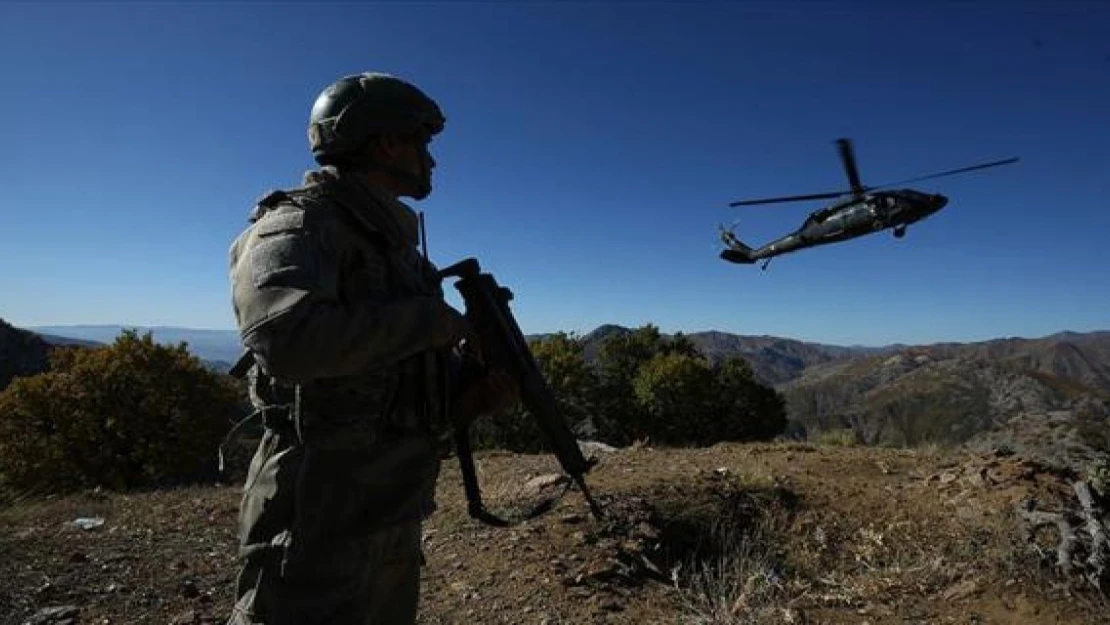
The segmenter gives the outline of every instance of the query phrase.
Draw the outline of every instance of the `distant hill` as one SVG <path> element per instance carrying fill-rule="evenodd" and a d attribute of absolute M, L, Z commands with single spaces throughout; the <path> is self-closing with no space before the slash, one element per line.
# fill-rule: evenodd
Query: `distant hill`
<path fill-rule="evenodd" d="M 1110 453 L 1110 333 L 1073 334 L 1069 333 L 1034 339 L 1004 339 L 964 344 L 944 344 L 907 347 L 894 352 L 831 362 L 807 368 L 800 377 L 777 386 L 787 400 L 789 418 L 812 435 L 821 431 L 850 429 L 862 443 L 905 445 L 928 443 L 1010 447 L 1058 464 L 1079 466 L 1097 453 Z"/>
<path fill-rule="evenodd" d="M 167 345 L 175 345 L 183 340 L 192 354 L 196 356 L 210 369 L 219 373 L 227 373 L 240 355 L 238 333 L 233 331 L 202 330 L 186 328 L 153 326 L 155 327 L 135 327 L 140 332 L 150 331 L 156 342 Z M 50 345 L 93 347 L 113 342 L 126 326 L 102 325 L 91 325 L 87 326 L 42 326 L 30 328 Z"/>
<path fill-rule="evenodd" d="M 17 328 L 0 319 L 0 390 L 5 389 L 14 377 L 34 375 L 47 369 L 48 361 L 49 344 L 39 336 L 31 332 Z"/>
<path fill-rule="evenodd" d="M 897 347 L 883 348 L 849 347 L 806 342 L 781 337 L 740 335 L 717 331 L 704 331 L 685 334 L 703 354 L 715 362 L 736 354 L 744 356 L 749 362 L 757 379 L 766 384 L 775 385 L 797 378 L 808 367 L 872 354 L 892 351 Z M 584 349 L 587 359 L 595 358 L 602 343 L 610 337 L 631 333 L 633 329 L 617 325 L 608 324 L 600 326 L 582 337 L 585 345 Z"/>
<path fill-rule="evenodd" d="M 104 345 L 104 342 L 55 335 L 49 334 L 35 333 L 50 345 L 55 346 L 93 347 Z"/>
<path fill-rule="evenodd" d="M 242 350 L 238 332 L 231 330 L 215 330 L 160 326 L 82 325 L 70 326 L 34 326 L 25 328 L 39 334 L 48 335 L 55 339 L 89 341 L 97 343 L 111 343 L 126 328 L 132 328 L 142 333 L 151 332 L 155 341 L 164 344 L 175 344 L 184 341 L 187 345 L 190 352 L 205 361 L 232 363 L 238 360 Z"/>
<path fill-rule="evenodd" d="M 812 437 L 831 430 L 850 430 L 862 444 L 918 445 L 923 443 L 960 444 L 986 448 L 1009 447 L 1064 466 L 1080 466 L 1097 453 L 1110 453 L 1110 332 L 1063 332 L 1040 338 L 1004 338 L 978 342 L 870 347 L 828 345 L 770 336 L 748 336 L 709 330 L 686 335 L 713 361 L 739 354 L 749 361 L 757 378 L 784 393 L 792 431 Z M 617 325 L 604 325 L 583 336 L 587 358 L 595 358 L 604 339 L 633 331 Z"/>
<path fill-rule="evenodd" d="M 1037 339 L 1008 338 L 972 343 L 941 343 L 924 346 L 895 345 L 880 347 L 841 346 L 801 341 L 782 337 L 742 335 L 716 331 L 700 331 L 686 334 L 699 349 L 714 361 L 739 353 L 749 360 L 757 377 L 766 384 L 781 385 L 801 377 L 804 372 L 813 367 L 873 356 L 888 355 L 914 349 L 926 349 L 933 359 L 945 359 L 960 355 L 997 361 L 1006 361 L 1015 366 L 1035 370 L 1098 387 L 1110 389 L 1110 332 L 1079 333 L 1064 332 Z M 157 342 L 173 344 L 184 340 L 192 353 L 205 361 L 235 363 L 241 354 L 241 344 L 237 331 L 157 326 L 148 327 L 138 326 L 140 332 L 150 331 Z M 111 343 L 126 325 L 74 325 L 70 326 L 36 326 L 25 328 L 43 336 L 50 344 L 81 343 Z M 583 336 L 587 358 L 594 358 L 601 343 L 610 336 L 631 332 L 631 328 L 606 323 Z M 543 338 L 548 334 L 534 334 L 527 337 L 532 340 Z"/>
<path fill-rule="evenodd" d="M 1039 338 L 1010 337 L 977 342 L 866 347 L 820 344 L 781 337 L 740 335 L 715 330 L 686 334 L 714 362 L 738 353 L 748 360 L 757 378 L 783 392 L 795 431 L 819 432 L 837 429 L 853 429 L 861 442 L 912 445 L 924 442 L 1041 445 L 1080 440 L 1086 446 L 1104 430 L 1110 447 L 1110 332 L 1063 332 Z M 216 371 L 226 372 L 241 353 L 237 332 L 169 327 L 139 327 L 138 331 L 151 331 L 158 342 L 169 343 L 186 342 L 190 350 Z M 31 328 L 56 344 L 67 342 L 112 342 L 124 326 L 43 326 Z M 594 359 L 604 339 L 633 331 L 627 327 L 606 323 L 583 336 L 587 358 Z M 41 350 L 32 338 L 7 331 L 28 346 L 24 366 L 33 366 Z M 536 334 L 527 337 L 534 341 L 550 335 Z M 1067 455 L 1081 452 L 1054 450 Z"/>
<path fill-rule="evenodd" d="M 807 342 L 772 336 L 743 336 L 714 331 L 693 333 L 688 335 L 703 353 L 715 361 L 738 353 L 748 359 L 756 377 L 765 383 L 775 385 L 797 378 L 809 367 L 864 356 L 875 353 L 885 353 L 895 348 L 875 348 L 847 347 Z"/>
<path fill-rule="evenodd" d="M 960 356 L 981 360 L 986 360 L 1018 370 L 1041 373 L 1080 383 L 1084 385 L 1110 391 L 1110 332 L 1077 333 L 1064 332 L 1037 339 L 1007 338 L 968 344 L 942 344 L 923 347 L 929 355 L 939 359 Z"/>
<path fill-rule="evenodd" d="M 228 373 L 232 368 L 234 363 L 220 360 L 202 360 L 202 362 L 211 370 L 218 373 Z"/>

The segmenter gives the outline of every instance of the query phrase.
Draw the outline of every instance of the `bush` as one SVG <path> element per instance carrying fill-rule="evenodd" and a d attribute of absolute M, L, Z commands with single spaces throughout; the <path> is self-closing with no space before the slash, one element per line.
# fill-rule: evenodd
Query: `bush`
<path fill-rule="evenodd" d="M 536 362 L 555 395 L 561 411 L 576 436 L 621 446 L 644 438 L 663 445 L 709 445 L 722 441 L 770 440 L 783 433 L 787 424 L 784 398 L 778 392 L 755 381 L 749 362 L 737 355 L 715 365 L 703 356 L 689 338 L 679 334 L 666 338 L 651 324 L 626 333 L 610 335 L 598 346 L 596 360 L 588 360 L 585 340 L 562 332 L 532 343 L 531 348 Z M 544 451 L 540 432 L 525 409 L 519 409 L 502 420 L 480 419 L 474 426 L 472 439 L 476 448 L 497 447 L 519 452 Z"/>
<path fill-rule="evenodd" d="M 610 429 L 597 409 L 598 376 L 586 359 L 581 338 L 565 333 L 558 333 L 532 343 L 530 347 L 536 363 L 556 398 L 559 409 L 576 435 L 581 438 L 602 438 Z M 479 419 L 472 428 L 472 443 L 475 448 L 495 447 L 518 452 L 532 453 L 546 450 L 542 434 L 534 419 L 521 406 L 502 419 Z"/>
<path fill-rule="evenodd" d="M 639 420 L 635 433 L 637 438 L 645 436 L 660 444 L 710 443 L 718 429 L 716 421 L 717 412 L 714 374 L 704 359 L 673 352 L 657 354 L 639 368 L 633 382 L 634 397 L 644 419 Z"/>
<path fill-rule="evenodd" d="M 604 424 L 597 423 L 598 412 L 597 401 L 600 381 L 597 374 L 585 357 L 584 344 L 581 338 L 565 333 L 558 333 L 532 344 L 531 349 L 537 364 L 556 397 L 561 410 L 575 430 L 586 436 L 595 435 L 599 429 L 604 429 Z"/>
<path fill-rule="evenodd" d="M 732 356 L 720 363 L 715 370 L 716 383 L 714 390 L 717 406 L 715 425 L 712 431 L 713 440 L 743 441 L 750 440 L 770 440 L 784 433 L 787 427 L 787 411 L 784 397 L 772 388 L 764 385 L 755 380 L 750 364 L 742 356 Z"/>
<path fill-rule="evenodd" d="M 838 447 L 849 447 L 856 446 L 858 442 L 856 433 L 851 428 L 842 428 L 823 431 L 816 435 L 815 442 L 819 445 L 831 446 Z"/>
<path fill-rule="evenodd" d="M 657 422 L 642 401 L 653 392 L 644 387 L 645 381 L 640 382 L 641 389 L 638 396 L 636 385 L 642 369 L 655 358 L 670 355 L 701 359 L 701 355 L 689 338 L 679 333 L 669 338 L 662 335 L 657 326 L 648 324 L 627 333 L 611 335 L 601 343 L 594 366 L 598 376 L 598 410 L 609 427 L 601 438 L 610 444 L 625 445 L 659 431 L 663 425 Z M 682 366 L 675 361 L 669 364 L 655 363 L 654 367 Z M 663 380 L 658 374 L 652 379 Z"/>
<path fill-rule="evenodd" d="M 211 372 L 181 344 L 171 347 L 156 344 L 149 333 L 141 337 L 126 331 L 110 346 L 91 349 L 61 350 L 53 353 L 50 372 L 15 380 L 0 396 L 0 473 L 7 488 L 60 492 L 100 485 L 117 490 L 173 485 L 213 477 L 217 447 L 232 424 L 242 414 L 241 393 L 231 378 Z"/>

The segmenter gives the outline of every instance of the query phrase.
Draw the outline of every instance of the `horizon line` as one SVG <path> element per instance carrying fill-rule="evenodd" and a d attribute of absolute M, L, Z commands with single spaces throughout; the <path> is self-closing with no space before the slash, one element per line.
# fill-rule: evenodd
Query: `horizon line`
<path fill-rule="evenodd" d="M 663 335 L 681 334 L 690 335 L 714 332 L 740 337 L 759 338 L 780 338 L 806 343 L 838 347 L 880 348 L 898 345 L 909 346 L 954 343 L 961 344 L 1011 339 L 1037 340 L 1063 334 L 1096 334 L 1110 332 L 1110 328 L 1085 330 L 1077 330 L 1063 329 L 1034 336 L 1013 334 L 1005 335 L 1001 334 L 978 338 L 956 339 L 944 339 L 928 341 L 916 341 L 898 340 L 880 343 L 848 342 L 839 343 L 787 335 L 760 333 L 744 333 L 711 328 L 699 330 L 666 330 L 658 324 L 650 324 L 656 326 Z M 190 331 L 239 333 L 235 328 L 202 327 L 156 324 L 85 323 L 19 325 L 10 324 L 32 332 L 37 329 L 96 328 L 139 329 L 144 330 L 165 329 Z M 617 323 L 602 323 L 590 330 L 583 332 L 571 330 L 555 330 L 535 332 L 525 332 L 526 335 L 542 335 L 563 333 L 576 335 L 582 337 L 604 326 L 613 326 L 628 329 L 635 329 L 649 324 L 633 325 L 624 325 Z"/>

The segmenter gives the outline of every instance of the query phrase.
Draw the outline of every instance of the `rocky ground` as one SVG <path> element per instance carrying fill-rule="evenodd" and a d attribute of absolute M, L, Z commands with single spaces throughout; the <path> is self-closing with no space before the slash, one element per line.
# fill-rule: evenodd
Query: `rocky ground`
<path fill-rule="evenodd" d="M 483 526 L 468 518 L 456 464 L 449 460 L 440 487 L 440 509 L 425 531 L 426 568 L 421 623 L 589 624 L 694 623 L 899 623 L 1110 623 L 1110 605 L 1080 573 L 1064 578 L 1053 569 L 1053 537 L 1024 538 L 1015 506 L 1059 511 L 1076 505 L 1068 479 L 1020 457 L 952 452 L 780 444 L 749 445 L 730 444 L 695 450 L 629 449 L 603 453 L 588 480 L 606 515 L 604 521 L 593 520 L 579 492 L 572 490 L 543 516 L 506 529 Z M 21 504 L 0 512 L 0 624 L 222 623 L 230 604 L 235 572 L 234 527 L 239 488 L 228 486 L 125 495 L 92 493 Z M 478 456 L 487 503 L 496 511 L 513 511 L 562 491 L 550 474 L 557 468 L 550 457 L 489 453 Z"/>

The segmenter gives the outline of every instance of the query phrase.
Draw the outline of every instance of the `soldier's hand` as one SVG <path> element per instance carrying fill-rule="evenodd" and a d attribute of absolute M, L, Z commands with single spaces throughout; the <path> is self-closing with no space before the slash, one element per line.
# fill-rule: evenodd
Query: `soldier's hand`
<path fill-rule="evenodd" d="M 447 314 L 448 318 L 447 322 L 451 329 L 451 338 L 448 344 L 454 347 L 461 347 L 463 351 L 469 354 L 482 363 L 486 361 L 481 342 L 477 331 L 469 316 L 460 313 L 445 303 L 443 307 L 448 310 Z"/>
<path fill-rule="evenodd" d="M 489 415 L 502 419 L 520 400 L 518 386 L 513 378 L 503 371 L 495 370 L 478 380 L 463 392 L 458 401 L 458 414 L 466 423 L 482 415 Z"/>
<path fill-rule="evenodd" d="M 514 378 L 501 370 L 495 370 L 488 375 L 485 380 L 486 388 L 488 413 L 498 418 L 502 418 L 520 402 L 519 388 Z"/>
<path fill-rule="evenodd" d="M 446 330 L 447 340 L 447 344 L 454 346 L 465 340 L 470 342 L 477 336 L 471 325 L 464 315 L 446 303 L 443 302 L 441 322 Z"/>

